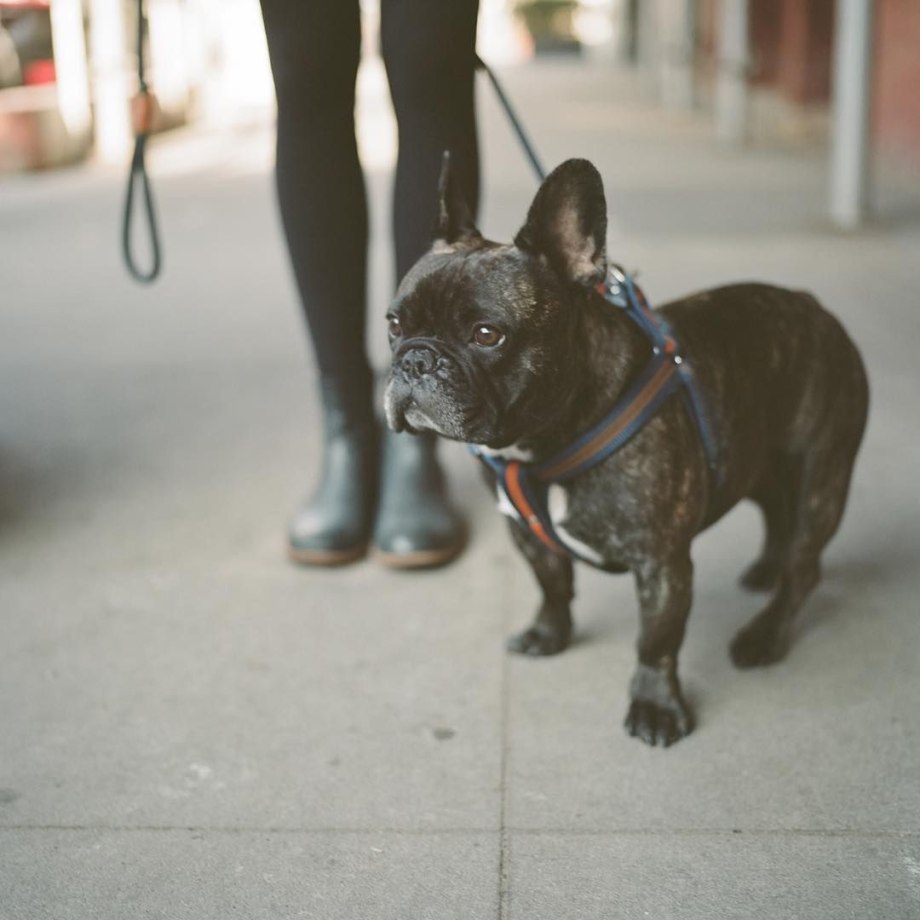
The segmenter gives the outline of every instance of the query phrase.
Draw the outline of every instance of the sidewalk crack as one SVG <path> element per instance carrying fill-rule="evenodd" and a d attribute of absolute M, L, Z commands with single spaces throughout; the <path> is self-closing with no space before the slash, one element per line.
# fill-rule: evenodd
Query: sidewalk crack
<path fill-rule="evenodd" d="M 507 817 L 508 807 L 508 771 L 510 755 L 510 666 L 508 653 L 503 650 L 502 655 L 500 686 L 500 737 L 501 741 L 500 760 L 499 849 L 498 882 L 498 920 L 510 920 L 511 912 L 511 898 L 510 871 L 511 843 Z M 507 636 L 511 632 L 512 589 L 512 578 L 507 565 L 502 565 L 500 569 L 503 573 L 501 596 L 503 633 Z"/>

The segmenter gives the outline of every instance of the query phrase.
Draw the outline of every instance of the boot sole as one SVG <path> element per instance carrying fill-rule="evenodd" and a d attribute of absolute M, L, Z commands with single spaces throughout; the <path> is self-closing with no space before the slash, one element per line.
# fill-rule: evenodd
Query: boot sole
<path fill-rule="evenodd" d="M 341 550 L 320 550 L 300 549 L 289 545 L 287 549 L 287 555 L 290 561 L 303 566 L 333 567 L 342 566 L 357 561 L 365 556 L 367 551 L 366 544 Z"/>
<path fill-rule="evenodd" d="M 383 566 L 394 569 L 412 569 L 435 568 L 445 565 L 460 555 L 464 548 L 465 540 L 458 543 L 442 549 L 422 550 L 406 553 L 396 553 L 385 551 L 376 546 L 372 548 L 372 558 Z"/>

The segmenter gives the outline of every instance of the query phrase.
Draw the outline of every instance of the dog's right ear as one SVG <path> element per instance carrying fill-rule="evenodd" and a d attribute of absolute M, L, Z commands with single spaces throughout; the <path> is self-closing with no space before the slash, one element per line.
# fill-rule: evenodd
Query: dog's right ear
<path fill-rule="evenodd" d="M 470 209 L 462 195 L 452 169 L 450 151 L 444 150 L 438 188 L 438 217 L 435 235 L 435 247 L 449 247 L 453 244 L 482 239 L 481 234 L 475 226 Z"/>
<path fill-rule="evenodd" d="M 566 279 L 585 286 L 593 286 L 604 279 L 607 269 L 606 242 L 607 212 L 602 179 L 597 170 L 588 160 L 570 159 L 558 166 L 545 180 L 536 194 L 525 223 L 513 241 L 522 250 L 545 258 Z"/>

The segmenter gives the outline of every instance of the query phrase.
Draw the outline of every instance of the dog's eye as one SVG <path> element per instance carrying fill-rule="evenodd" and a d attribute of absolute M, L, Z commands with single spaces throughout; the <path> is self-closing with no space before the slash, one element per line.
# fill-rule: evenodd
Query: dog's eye
<path fill-rule="evenodd" d="M 390 336 L 395 338 L 402 335 L 402 327 L 399 319 L 395 317 L 390 317 L 388 325 L 388 332 Z"/>
<path fill-rule="evenodd" d="M 473 340 L 477 345 L 488 348 L 495 347 L 502 344 L 505 340 L 505 334 L 495 327 L 485 324 L 481 324 L 475 327 L 473 335 Z"/>

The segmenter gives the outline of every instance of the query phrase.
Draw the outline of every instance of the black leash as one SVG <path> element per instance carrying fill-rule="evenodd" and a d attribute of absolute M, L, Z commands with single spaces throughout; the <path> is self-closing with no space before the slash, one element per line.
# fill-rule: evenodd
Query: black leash
<path fill-rule="evenodd" d="M 500 83 L 489 66 L 477 55 L 476 60 L 476 66 L 485 72 L 495 91 L 501 105 L 504 110 L 519 141 L 540 183 L 546 178 L 546 173 L 537 154 Z"/>
<path fill-rule="evenodd" d="M 143 44 L 144 32 L 144 19 L 143 0 L 137 0 L 137 46 L 138 94 L 132 101 L 132 118 L 135 135 L 135 147 L 130 166 L 125 201 L 122 229 L 122 250 L 126 267 L 134 279 L 142 283 L 149 283 L 156 279 L 160 272 L 162 263 L 160 240 L 151 186 L 145 163 L 146 143 L 151 130 L 155 106 L 155 101 L 146 81 Z M 132 246 L 135 188 L 139 184 L 142 189 L 144 214 L 149 235 L 151 252 L 150 268 L 144 270 L 139 264 Z"/>
<path fill-rule="evenodd" d="M 135 147 L 130 166 L 125 199 L 122 229 L 122 252 L 127 269 L 134 279 L 142 283 L 151 283 L 159 276 L 162 265 L 161 245 L 151 185 L 145 162 L 145 150 L 153 119 L 155 101 L 146 81 L 143 40 L 144 36 L 144 19 L 143 0 L 137 0 L 137 41 L 138 93 L 132 102 L 132 117 L 135 134 Z M 542 182 L 547 174 L 533 146 L 509 99 L 491 68 L 477 54 L 475 66 L 485 72 L 529 162 L 538 180 Z M 135 207 L 135 189 L 140 185 L 144 215 L 149 235 L 151 251 L 150 267 L 145 270 L 138 263 L 132 244 L 132 229 Z"/>

